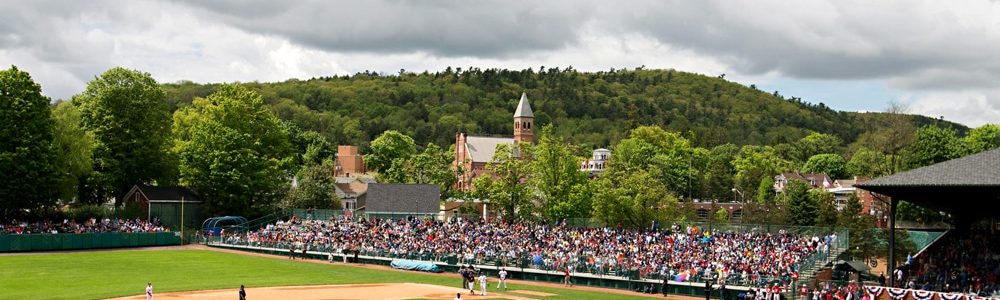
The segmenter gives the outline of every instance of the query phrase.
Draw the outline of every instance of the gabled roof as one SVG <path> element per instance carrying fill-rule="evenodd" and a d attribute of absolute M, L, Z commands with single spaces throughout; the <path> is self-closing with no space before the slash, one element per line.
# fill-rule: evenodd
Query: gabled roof
<path fill-rule="evenodd" d="M 1000 186 L 1000 148 L 939 163 L 874 179 L 858 186 L 864 188 L 868 188 L 888 186 Z"/>
<path fill-rule="evenodd" d="M 131 195 L 138 192 L 143 194 L 149 201 L 179 201 L 183 199 L 186 202 L 200 202 L 200 198 L 197 193 L 187 187 L 171 186 L 161 186 L 135 185 L 126 195 L 126 199 L 129 199 Z"/>
<path fill-rule="evenodd" d="M 882 177 L 864 183 L 856 184 L 855 187 L 929 208 L 960 215 L 956 220 L 972 220 L 976 217 L 990 216 L 995 215 L 995 210 L 983 209 L 1000 201 L 1000 148 L 980 153 Z"/>
<path fill-rule="evenodd" d="M 487 163 L 492 160 L 498 145 L 503 144 L 509 144 L 513 145 L 515 142 L 513 138 L 480 137 L 472 136 L 466 136 L 466 146 L 471 160 L 475 163 L 479 162 L 483 163 Z"/>
<path fill-rule="evenodd" d="M 439 186 L 427 184 L 385 184 L 373 183 L 368 186 L 367 192 L 359 198 L 359 209 L 363 208 L 365 212 L 374 213 L 384 213 L 388 212 L 399 213 L 418 213 L 425 214 L 438 213 L 440 210 L 440 193 Z"/>
<path fill-rule="evenodd" d="M 525 92 L 523 92 L 515 112 L 514 114 L 514 118 L 523 117 L 533 118 L 533 112 L 531 108 L 527 97 Z"/>

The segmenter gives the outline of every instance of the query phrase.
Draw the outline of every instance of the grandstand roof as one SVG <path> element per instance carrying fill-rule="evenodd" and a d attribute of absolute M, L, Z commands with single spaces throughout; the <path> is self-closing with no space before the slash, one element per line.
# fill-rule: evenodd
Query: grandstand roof
<path fill-rule="evenodd" d="M 994 212 L 984 208 L 996 202 L 1000 202 L 1000 148 L 980 153 L 878 178 L 854 186 L 876 193 L 903 200 L 933 209 L 970 217 L 981 216 Z"/>
<path fill-rule="evenodd" d="M 364 194 L 358 196 L 358 210 L 362 210 L 368 213 L 398 213 L 425 214 L 438 213 L 440 210 L 440 191 L 438 185 L 424 184 L 389 184 L 371 183 Z"/>

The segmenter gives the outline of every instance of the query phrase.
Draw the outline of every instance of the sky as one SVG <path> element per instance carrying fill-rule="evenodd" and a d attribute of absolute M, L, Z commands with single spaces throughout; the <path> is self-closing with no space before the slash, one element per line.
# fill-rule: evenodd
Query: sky
<path fill-rule="evenodd" d="M 0 68 L 15 66 L 30 73 L 49 98 L 66 99 L 83 91 L 88 81 L 115 65 L 148 72 L 161 83 L 188 80 L 199 82 L 268 82 L 357 73 L 368 70 L 395 74 L 401 69 L 415 72 L 444 70 L 447 66 L 514 69 L 556 67 L 590 71 L 641 67 L 679 70 L 714 76 L 725 74 L 727 80 L 846 111 L 883 111 L 893 102 L 905 105 L 910 112 L 976 126 L 1000 121 L 1000 0 L 960 1 L 808 1 L 673 1 L 669 0 L 627 1 L 552 0 L 542 1 L 284 1 L 262 0 L 236 1 L 26 1 L 0 0 Z"/>

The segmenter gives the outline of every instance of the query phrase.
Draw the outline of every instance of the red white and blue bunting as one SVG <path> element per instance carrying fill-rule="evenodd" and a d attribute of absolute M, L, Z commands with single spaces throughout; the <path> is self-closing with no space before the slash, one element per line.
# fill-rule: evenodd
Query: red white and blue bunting
<path fill-rule="evenodd" d="M 912 293 L 912 297 L 917 300 L 929 300 L 932 298 L 935 293 L 930 291 L 918 290 L 913 290 Z"/>
<path fill-rule="evenodd" d="M 872 299 L 874 299 L 882 294 L 882 293 L 885 288 L 880 286 L 866 286 L 865 289 Z M 946 299 L 949 300 L 960 300 L 958 299 Z"/>
<path fill-rule="evenodd" d="M 965 297 L 964 296 L 963 294 L 951 293 L 939 293 L 939 297 L 943 300 L 960 300 Z"/>
<path fill-rule="evenodd" d="M 908 293 L 908 289 L 896 288 L 888 288 L 887 291 L 889 295 L 891 298 L 899 300 L 905 298 L 906 294 Z"/>

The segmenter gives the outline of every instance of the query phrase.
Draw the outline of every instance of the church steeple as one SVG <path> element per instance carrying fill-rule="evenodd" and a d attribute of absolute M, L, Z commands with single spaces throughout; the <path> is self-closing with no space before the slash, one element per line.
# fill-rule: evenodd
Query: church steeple
<path fill-rule="evenodd" d="M 514 114 L 514 138 L 515 142 L 525 142 L 529 144 L 533 142 L 533 113 L 525 91 L 521 96 L 520 100 Z"/>

